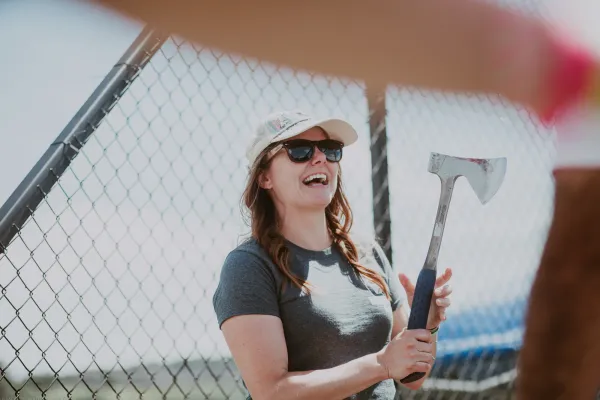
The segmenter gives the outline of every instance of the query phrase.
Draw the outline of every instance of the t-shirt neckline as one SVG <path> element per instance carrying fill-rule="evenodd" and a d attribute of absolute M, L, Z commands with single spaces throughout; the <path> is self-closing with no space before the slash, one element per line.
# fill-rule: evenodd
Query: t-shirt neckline
<path fill-rule="evenodd" d="M 334 246 L 333 244 L 321 250 L 315 250 L 307 249 L 298 245 L 287 239 L 284 239 L 287 246 L 291 247 L 295 250 L 306 254 L 318 256 L 329 256 L 333 254 Z"/>

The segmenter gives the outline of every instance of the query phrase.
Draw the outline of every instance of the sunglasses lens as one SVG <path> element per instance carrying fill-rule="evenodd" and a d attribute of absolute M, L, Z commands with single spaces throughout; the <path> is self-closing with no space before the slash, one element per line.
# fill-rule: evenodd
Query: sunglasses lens
<path fill-rule="evenodd" d="M 333 162 L 339 162 L 342 157 L 342 149 L 343 145 L 337 141 L 331 140 L 325 140 L 319 143 L 319 148 L 325 155 L 328 161 Z"/>
<path fill-rule="evenodd" d="M 289 143 L 287 147 L 288 154 L 291 159 L 296 162 L 305 162 L 311 159 L 314 151 L 314 149 L 311 143 L 300 141 L 297 142 Z"/>

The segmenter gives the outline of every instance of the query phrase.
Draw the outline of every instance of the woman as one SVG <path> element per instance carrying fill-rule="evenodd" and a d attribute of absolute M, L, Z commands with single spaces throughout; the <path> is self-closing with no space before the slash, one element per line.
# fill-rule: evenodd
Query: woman
<path fill-rule="evenodd" d="M 593 356 L 592 349 L 600 354 L 600 344 L 589 321 L 600 321 L 600 307 L 592 308 L 582 305 L 598 303 L 600 276 L 594 270 L 600 257 L 600 231 L 590 232 L 586 224 L 599 218 L 597 204 L 600 200 L 600 141 L 596 140 L 600 125 L 597 115 L 600 102 L 600 64 L 595 53 L 557 32 L 540 18 L 515 12 L 494 2 L 474 0 L 379 1 L 345 0 L 342 8 L 338 2 L 318 1 L 287 2 L 264 0 L 247 1 L 233 0 L 216 2 L 172 0 L 93 0 L 167 31 L 172 31 L 205 46 L 290 67 L 362 80 L 372 83 L 412 86 L 437 90 L 497 94 L 529 109 L 545 123 L 559 122 L 581 104 L 591 107 L 593 124 L 584 119 L 584 131 L 575 136 L 567 128 L 558 133 L 558 160 L 553 172 L 556 183 L 555 208 L 541 264 L 534 280 L 519 367 L 520 374 L 517 395 L 519 399 L 551 399 L 563 393 L 568 399 L 587 398 L 598 388 L 597 371 L 600 367 L 600 357 Z M 594 2 L 570 1 L 556 2 L 582 14 L 594 15 Z M 592 17 L 580 24 L 563 16 L 557 8 L 561 20 L 572 29 L 575 24 L 590 33 Z M 578 352 L 582 347 L 589 356 L 584 363 Z M 550 358 L 551 354 L 570 355 L 560 359 Z M 565 270 L 571 274 L 568 280 L 561 277 Z M 589 284 L 584 290 L 580 282 Z M 577 314 L 571 310 L 586 310 Z"/>
<path fill-rule="evenodd" d="M 258 128 L 256 136 L 247 153 L 251 168 L 243 200 L 251 215 L 252 237 L 232 251 L 225 260 L 213 302 L 219 325 L 252 399 L 392 399 L 396 393 L 392 379 L 399 380 L 414 372 L 429 373 L 434 362 L 437 329 L 445 317 L 445 310 L 450 304 L 449 269 L 439 277 L 426 330 L 405 330 L 408 319 L 405 299 L 411 304 L 414 287 L 409 278 L 395 276 L 381 248 L 373 243 L 355 243 L 349 235 L 353 215 L 342 189 L 340 164 L 344 147 L 356 141 L 357 133 L 347 122 L 335 119 L 316 121 L 302 112 L 285 112 L 270 115 Z M 422 385 L 424 378 L 406 386 L 415 389 Z"/>

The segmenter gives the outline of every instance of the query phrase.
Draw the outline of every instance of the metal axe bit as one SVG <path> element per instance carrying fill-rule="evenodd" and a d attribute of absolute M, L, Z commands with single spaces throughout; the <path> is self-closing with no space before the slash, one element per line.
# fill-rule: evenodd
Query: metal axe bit
<path fill-rule="evenodd" d="M 499 158 L 481 159 L 456 157 L 437 153 L 431 153 L 429 161 L 428 171 L 438 176 L 441 181 L 441 192 L 433 231 L 426 259 L 417 280 L 407 329 L 425 329 L 435 286 L 437 271 L 437 262 L 442 240 L 445 223 L 455 183 L 460 176 L 464 176 L 468 181 L 482 204 L 488 203 L 498 191 L 505 177 L 507 160 L 503 157 Z M 424 373 L 417 372 L 409 375 L 401 380 L 402 383 L 410 383 L 425 377 Z"/>

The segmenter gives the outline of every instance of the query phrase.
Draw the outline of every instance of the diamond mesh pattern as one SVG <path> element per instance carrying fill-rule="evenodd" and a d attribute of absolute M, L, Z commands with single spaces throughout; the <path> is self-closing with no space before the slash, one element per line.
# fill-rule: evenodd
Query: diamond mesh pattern
<path fill-rule="evenodd" d="M 527 114 L 492 97 L 453 96 L 410 89 L 390 89 L 379 99 L 388 114 L 378 121 L 377 103 L 369 104 L 362 84 L 327 77 L 315 76 L 218 53 L 170 37 L 128 87 L 67 168 L 15 236 L 0 260 L 0 398 L 151 398 L 245 399 L 246 393 L 215 321 L 211 300 L 224 256 L 249 231 L 240 213 L 240 197 L 246 175 L 245 145 L 258 118 L 276 109 L 300 108 L 317 116 L 336 115 L 346 118 L 360 131 L 359 143 L 348 148 L 342 162 L 346 189 L 355 214 L 354 230 L 382 233 L 396 268 L 415 278 L 426 254 L 439 194 L 439 180 L 427 172 L 429 151 L 476 157 L 508 156 L 508 172 L 502 188 L 490 203 L 482 207 L 465 181 L 457 181 L 438 265 L 454 268 L 454 302 L 447 327 L 440 333 L 440 351 L 445 354 L 425 389 L 400 395 L 410 399 L 509 398 L 524 300 L 544 241 L 550 215 L 553 186 L 550 171 L 554 150 L 553 135 L 534 124 Z M 507 3 L 539 13 L 543 0 L 526 0 Z M 387 153 L 381 154 L 381 134 L 387 133 Z M 487 349 L 491 343 L 503 343 L 504 352 Z M 474 327 L 489 334 L 471 336 Z"/>

